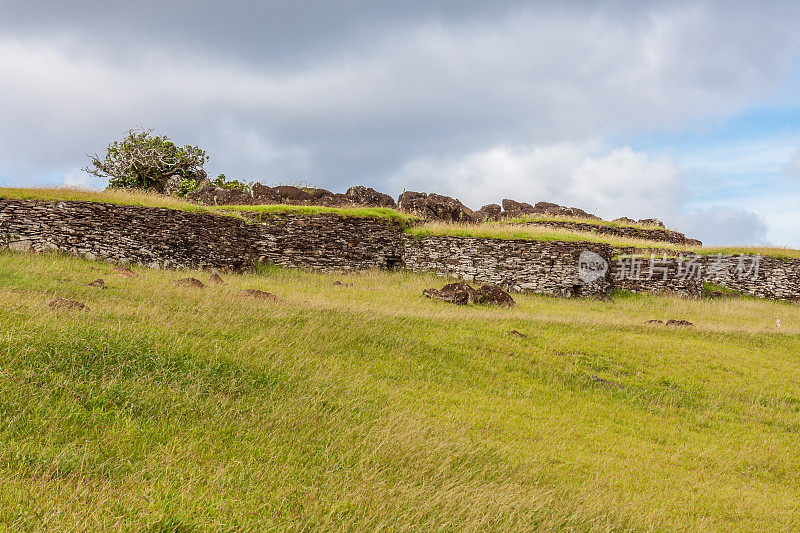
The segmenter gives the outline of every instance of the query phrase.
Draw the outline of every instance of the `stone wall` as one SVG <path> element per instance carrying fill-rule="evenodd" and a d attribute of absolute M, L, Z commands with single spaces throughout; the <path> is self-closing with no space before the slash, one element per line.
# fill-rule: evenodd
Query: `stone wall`
<path fill-rule="evenodd" d="M 306 215 L 275 214 L 260 222 L 251 222 L 224 215 L 139 206 L 124 206 L 99 202 L 22 200 L 0 199 L 0 245 L 23 251 L 41 251 L 58 250 L 71 254 L 120 263 L 138 263 L 153 267 L 182 268 L 218 268 L 236 271 L 250 270 L 258 259 L 289 267 L 307 267 L 325 271 L 373 268 L 394 268 L 402 263 L 400 248 L 403 226 L 385 219 L 345 217 L 334 214 Z"/>
<path fill-rule="evenodd" d="M 345 271 L 372 268 L 393 269 L 402 266 L 401 234 L 404 228 L 398 223 L 384 219 L 350 217 L 333 214 L 305 215 L 292 215 L 287 214 L 272 217 L 256 224 L 258 235 L 253 247 L 259 260 L 287 267 L 306 267 L 321 271 Z"/>
<path fill-rule="evenodd" d="M 606 244 L 487 239 L 464 237 L 435 236 L 416 239 L 406 235 L 404 239 L 404 262 L 406 268 L 417 272 L 430 271 L 468 281 L 499 284 L 514 292 L 526 291 L 563 296 L 581 296 L 604 292 L 609 288 L 608 273 L 602 273 L 596 280 L 581 279 L 579 261 L 582 253 L 588 251 L 595 253 L 608 263 L 612 257 L 612 248 Z"/>
<path fill-rule="evenodd" d="M 251 268 L 255 260 L 254 250 L 255 234 L 246 222 L 232 217 L 211 214 L 193 213 L 169 209 L 135 206 L 126 206 L 97 202 L 22 200 L 0 199 L 0 243 L 13 249 L 38 252 L 56 250 L 93 259 L 101 259 L 119 263 L 139 263 L 153 267 L 186 268 L 221 268 L 239 271 Z"/>
<path fill-rule="evenodd" d="M 57 250 L 76 255 L 122 263 L 139 263 L 154 267 L 185 268 L 217 268 L 239 271 L 251 269 L 257 260 L 288 267 L 305 267 L 323 271 L 344 271 L 371 268 L 389 269 L 403 267 L 416 271 L 429 271 L 470 281 L 502 284 L 513 291 L 527 291 L 563 296 L 588 296 L 615 287 L 645 292 L 671 291 L 679 294 L 700 296 L 704 281 L 754 296 L 781 299 L 800 299 L 800 261 L 753 256 L 722 256 L 636 257 L 637 250 L 587 242 L 553 242 L 488 239 L 447 236 L 416 238 L 404 233 L 404 225 L 387 219 L 350 217 L 333 214 L 304 215 L 276 213 L 256 222 L 222 215 L 137 206 L 124 206 L 96 202 L 20 200 L 0 199 L 0 245 L 23 251 Z"/>

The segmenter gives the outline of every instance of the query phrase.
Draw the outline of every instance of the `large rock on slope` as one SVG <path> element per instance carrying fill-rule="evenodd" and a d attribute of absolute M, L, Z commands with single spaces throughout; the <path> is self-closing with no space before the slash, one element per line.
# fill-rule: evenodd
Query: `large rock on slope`
<path fill-rule="evenodd" d="M 534 214 L 543 214 L 553 216 L 564 216 L 594 219 L 600 220 L 600 217 L 588 213 L 581 209 L 573 207 L 567 207 L 548 202 L 539 202 L 534 205 Z"/>
<path fill-rule="evenodd" d="M 483 284 L 476 292 L 474 300 L 476 304 L 483 304 L 496 305 L 508 307 L 515 307 L 516 303 L 509 293 L 504 290 L 499 286 L 495 284 Z"/>
<path fill-rule="evenodd" d="M 186 199 L 193 202 L 208 205 L 250 205 L 254 202 L 252 196 L 246 192 L 236 189 L 226 189 L 213 186 L 205 186 L 186 195 Z"/>
<path fill-rule="evenodd" d="M 433 298 L 460 305 L 464 305 L 471 304 L 475 302 L 476 291 L 468 284 L 464 282 L 446 284 L 442 289 L 425 289 L 422 294 L 432 299 Z"/>
<path fill-rule="evenodd" d="M 474 213 L 474 219 L 476 222 L 480 222 L 492 220 L 500 220 L 502 213 L 502 209 L 500 205 L 496 204 L 487 204 L 482 207 Z"/>
<path fill-rule="evenodd" d="M 354 186 L 349 188 L 345 194 L 346 197 L 355 204 L 371 207 L 376 207 L 395 208 L 396 204 L 393 198 L 387 194 L 381 193 L 371 188 L 363 186 Z"/>
<path fill-rule="evenodd" d="M 449 222 L 472 222 L 474 219 L 474 213 L 457 199 L 433 193 L 422 193 L 410 191 L 406 191 L 399 196 L 397 204 L 399 208 L 418 216 L 425 220 L 433 220 Z"/>
<path fill-rule="evenodd" d="M 519 202 L 509 199 L 502 199 L 503 214 L 508 218 L 515 218 L 534 213 L 534 208 L 532 205 L 525 202 Z"/>

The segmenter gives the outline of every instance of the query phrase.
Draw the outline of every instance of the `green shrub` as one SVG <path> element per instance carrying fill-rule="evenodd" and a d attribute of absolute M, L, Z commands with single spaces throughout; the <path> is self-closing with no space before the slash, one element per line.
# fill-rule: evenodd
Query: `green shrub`
<path fill-rule="evenodd" d="M 209 157 L 197 146 L 178 147 L 168 136 L 151 136 L 152 130 L 143 130 L 133 129 L 128 131 L 124 139 L 110 143 L 102 160 L 98 155 L 90 156 L 91 167 L 85 167 L 83 170 L 95 176 L 108 179 L 109 188 L 132 188 L 164 192 L 170 178 L 179 178 L 185 191 L 190 186 L 190 182 L 184 186 L 183 181 L 194 180 L 196 186 L 198 181 L 205 179 L 206 174 L 202 167 Z"/>

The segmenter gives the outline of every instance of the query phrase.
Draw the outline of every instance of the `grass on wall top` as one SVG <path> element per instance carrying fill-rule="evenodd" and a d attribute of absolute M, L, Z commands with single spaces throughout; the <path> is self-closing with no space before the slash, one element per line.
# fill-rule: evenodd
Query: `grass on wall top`
<path fill-rule="evenodd" d="M 101 191 L 91 191 L 73 188 L 0 188 L 0 198 L 15 199 L 31 199 L 55 201 L 79 201 L 106 202 L 110 204 L 165 208 L 193 212 L 212 212 L 242 218 L 243 212 L 254 212 L 266 214 L 289 214 L 312 215 L 327 213 L 343 216 L 386 219 L 408 224 L 416 218 L 388 208 L 370 208 L 362 207 L 342 208 L 280 204 L 276 205 L 252 205 L 206 206 L 200 205 L 178 198 L 146 191 L 126 189 L 112 189 Z"/>
<path fill-rule="evenodd" d="M 493 223 L 498 224 L 530 224 L 554 222 L 568 222 L 615 228 L 619 228 L 628 227 L 640 229 L 673 231 L 669 229 L 654 225 L 635 223 L 625 223 L 580 217 L 551 215 L 542 215 L 534 214 L 505 220 Z"/>
<path fill-rule="evenodd" d="M 772 247 L 724 246 L 685 246 L 673 243 L 608 235 L 541 226 L 506 225 L 493 223 L 473 224 L 427 223 L 407 229 L 406 233 L 418 238 L 433 236 L 448 236 L 548 242 L 578 242 L 601 243 L 616 247 L 633 247 L 645 250 L 653 250 L 673 252 L 677 255 L 682 252 L 709 255 L 758 255 L 783 259 L 800 259 L 800 250 Z"/>

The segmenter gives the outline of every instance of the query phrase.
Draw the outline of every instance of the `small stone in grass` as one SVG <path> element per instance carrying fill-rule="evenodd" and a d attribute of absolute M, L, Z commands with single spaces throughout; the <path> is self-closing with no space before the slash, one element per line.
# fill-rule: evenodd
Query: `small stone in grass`
<path fill-rule="evenodd" d="M 215 273 L 209 277 L 209 282 L 215 284 L 224 285 L 225 283 L 224 281 L 219 274 Z"/>
<path fill-rule="evenodd" d="M 262 300 L 274 301 L 278 299 L 277 296 L 271 293 L 263 291 L 256 289 L 247 289 L 238 292 L 242 296 L 250 297 Z"/>
<path fill-rule="evenodd" d="M 655 319 L 652 319 L 647 321 L 647 324 L 654 324 L 663 325 L 664 323 L 663 321 Z"/>
<path fill-rule="evenodd" d="M 77 310 L 84 311 L 88 311 L 90 308 L 81 302 L 61 297 L 57 297 L 52 301 L 50 302 L 49 307 L 52 309 Z"/>
<path fill-rule="evenodd" d="M 107 289 L 108 287 L 107 285 L 102 278 L 99 278 L 87 284 L 90 287 L 94 287 L 103 289 Z"/>
<path fill-rule="evenodd" d="M 527 335 L 520 332 L 516 330 L 511 330 L 510 333 L 513 337 L 514 336 L 522 338 L 527 338 Z"/>
<path fill-rule="evenodd" d="M 122 277 L 134 277 L 137 275 L 136 274 L 132 272 L 129 268 L 121 266 L 116 266 L 113 270 L 115 273 Z"/>
<path fill-rule="evenodd" d="M 195 278 L 190 277 L 184 278 L 173 281 L 173 285 L 182 286 L 196 288 L 203 288 L 204 284 L 199 280 Z"/>
<path fill-rule="evenodd" d="M 690 322 L 686 320 L 682 320 L 669 319 L 666 323 L 667 326 L 693 326 L 693 323 Z"/>
<path fill-rule="evenodd" d="M 590 377 L 591 381 L 599 385 L 610 388 L 615 389 L 623 389 L 623 386 L 618 383 L 602 378 L 596 375 L 591 375 Z"/>
<path fill-rule="evenodd" d="M 354 285 L 351 283 L 345 283 L 337 280 L 332 283 L 333 286 L 347 287 L 351 287 Z"/>

